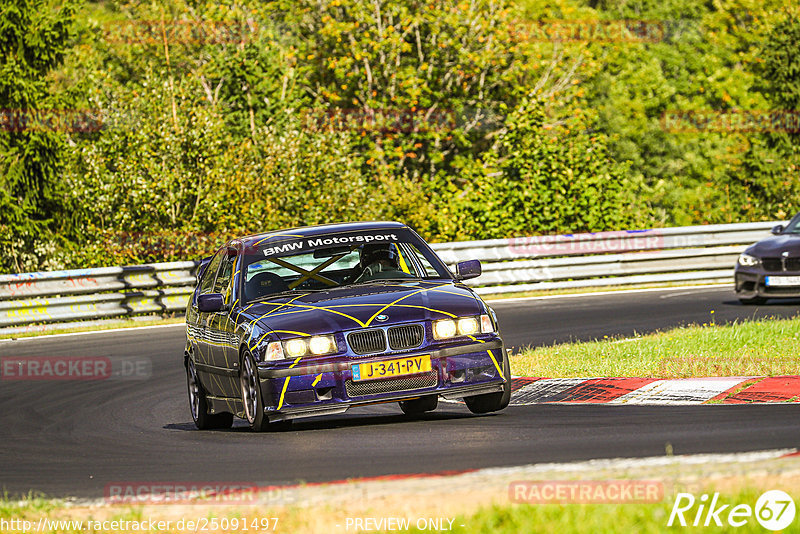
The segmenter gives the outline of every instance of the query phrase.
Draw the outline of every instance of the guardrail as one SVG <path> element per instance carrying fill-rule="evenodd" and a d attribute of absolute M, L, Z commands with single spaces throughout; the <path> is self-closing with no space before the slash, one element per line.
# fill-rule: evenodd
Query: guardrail
<path fill-rule="evenodd" d="M 777 222 L 750 223 L 528 237 L 433 244 L 433 249 L 450 265 L 469 259 L 480 259 L 485 273 L 481 277 L 467 282 L 481 294 L 512 293 L 537 290 L 678 282 L 731 282 L 736 258 L 746 246 L 769 235 L 769 231 Z M 94 325 L 104 318 L 153 316 L 183 310 L 193 289 L 197 262 L 172 262 L 136 266 L 0 275 L 0 333 L 14 333 L 68 326 Z"/>

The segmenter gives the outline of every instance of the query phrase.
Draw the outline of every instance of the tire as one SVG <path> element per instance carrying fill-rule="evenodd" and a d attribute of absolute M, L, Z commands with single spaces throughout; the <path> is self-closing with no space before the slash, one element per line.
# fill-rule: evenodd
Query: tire
<path fill-rule="evenodd" d="M 271 424 L 265 414 L 262 394 L 261 390 L 255 361 L 250 353 L 246 352 L 243 356 L 240 375 L 240 383 L 245 414 L 245 418 L 249 424 L 252 431 L 259 432 L 269 431 L 286 430 L 291 427 L 291 421 L 280 422 Z"/>
<path fill-rule="evenodd" d="M 756 297 L 746 298 L 739 298 L 740 303 L 744 305 L 757 305 L 764 304 L 767 300 L 766 298 L 757 296 Z"/>
<path fill-rule="evenodd" d="M 511 377 L 509 359 L 504 347 L 502 350 L 503 356 L 503 373 L 506 381 L 501 392 L 491 393 L 467 397 L 463 398 L 468 408 L 473 414 L 482 414 L 492 412 L 499 411 L 507 407 L 510 401 L 511 393 Z"/>
<path fill-rule="evenodd" d="M 187 385 L 189 396 L 190 409 L 193 420 L 197 428 L 201 430 L 231 428 L 233 421 L 233 414 L 222 412 L 224 413 L 212 414 L 208 413 L 208 403 L 205 390 L 200 382 L 196 371 L 194 362 L 189 358 L 187 364 Z"/>
<path fill-rule="evenodd" d="M 432 411 L 436 409 L 438 405 L 438 395 L 428 395 L 419 398 L 405 401 L 400 401 L 399 405 L 402 411 L 407 415 L 413 416 L 420 415 L 426 412 Z"/>

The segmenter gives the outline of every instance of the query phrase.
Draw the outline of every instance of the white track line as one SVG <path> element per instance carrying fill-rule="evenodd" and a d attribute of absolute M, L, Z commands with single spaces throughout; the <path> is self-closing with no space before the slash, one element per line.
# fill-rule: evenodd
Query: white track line
<path fill-rule="evenodd" d="M 174 324 L 142 326 L 132 327 L 126 327 L 111 329 L 82 332 L 51 334 L 45 334 L 38 336 L 32 336 L 17 338 L 12 338 L 0 340 L 0 343 L 11 342 L 19 342 L 35 340 L 47 340 L 57 338 L 76 336 L 102 334 L 152 329 L 169 328 L 181 327 L 185 329 L 185 323 L 174 323 Z"/>
<path fill-rule="evenodd" d="M 601 459 L 564 463 L 550 463 L 536 464 L 514 467 L 488 468 L 468 473 L 460 476 L 467 476 L 479 474 L 492 474 L 496 475 L 513 474 L 521 470 L 533 472 L 540 472 L 561 471 L 565 472 L 586 471 L 592 471 L 617 468 L 628 469 L 677 465 L 709 465 L 715 463 L 746 463 L 780 458 L 797 452 L 797 449 L 773 449 L 769 450 L 740 453 L 683 455 L 646 457 L 642 458 L 623 458 Z"/>
<path fill-rule="evenodd" d="M 723 283 L 719 284 L 695 285 L 655 288 L 629 289 L 608 291 L 577 293 L 558 295 L 539 296 L 508 298 L 504 299 L 489 299 L 485 301 L 490 305 L 501 303 L 511 303 L 528 301 L 533 300 L 548 300 L 566 298 L 574 298 L 595 296 L 614 295 L 637 293 L 642 293 L 664 291 L 670 291 L 696 289 L 716 289 L 728 287 L 733 291 L 733 283 Z"/>

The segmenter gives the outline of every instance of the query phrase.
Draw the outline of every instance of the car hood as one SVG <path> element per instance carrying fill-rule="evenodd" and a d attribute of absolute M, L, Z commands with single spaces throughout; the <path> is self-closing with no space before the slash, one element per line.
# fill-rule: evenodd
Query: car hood
<path fill-rule="evenodd" d="M 769 237 L 754 244 L 746 249 L 745 253 L 758 257 L 780 257 L 784 251 L 788 251 L 790 256 L 795 257 L 800 256 L 800 235 L 788 235 L 780 235 Z"/>
<path fill-rule="evenodd" d="M 247 308 L 248 316 L 257 320 L 259 329 L 263 331 L 273 331 L 280 337 L 292 337 L 296 333 L 312 335 L 406 322 L 442 319 L 454 316 L 467 316 L 485 313 L 484 304 L 469 290 L 460 284 L 423 282 L 403 283 L 395 282 L 354 286 L 326 291 L 267 299 Z M 385 320 L 379 321 L 377 316 L 386 316 Z"/>

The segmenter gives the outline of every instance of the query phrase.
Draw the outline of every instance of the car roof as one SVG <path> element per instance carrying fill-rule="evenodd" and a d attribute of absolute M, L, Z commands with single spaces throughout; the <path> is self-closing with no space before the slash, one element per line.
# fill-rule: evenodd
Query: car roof
<path fill-rule="evenodd" d="M 232 242 L 240 242 L 246 247 L 254 246 L 258 243 L 270 238 L 302 238 L 335 233 L 340 233 L 358 231 L 404 229 L 408 228 L 405 224 L 394 221 L 363 221 L 361 222 L 351 222 L 290 228 L 282 229 L 260 234 L 254 234 L 232 240 Z"/>

